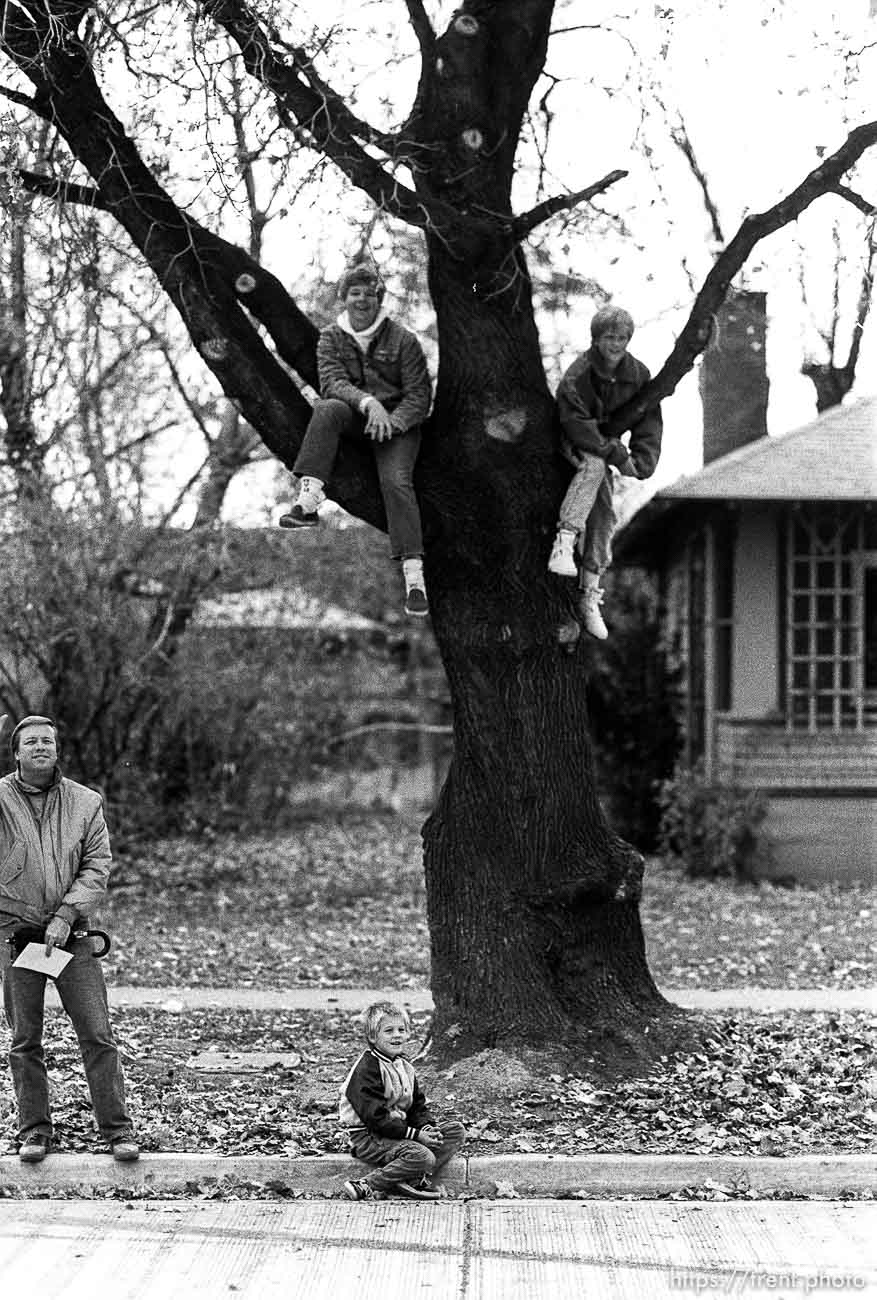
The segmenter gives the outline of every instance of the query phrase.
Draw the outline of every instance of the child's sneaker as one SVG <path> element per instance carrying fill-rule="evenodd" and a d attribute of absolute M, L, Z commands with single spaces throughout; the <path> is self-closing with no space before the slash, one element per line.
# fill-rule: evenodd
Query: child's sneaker
<path fill-rule="evenodd" d="M 568 529 L 559 528 L 556 534 L 548 564 L 549 571 L 560 576 L 576 577 L 578 573 L 574 553 L 576 533 Z"/>
<path fill-rule="evenodd" d="M 409 557 L 402 560 L 402 566 L 406 592 L 404 609 L 407 615 L 417 617 L 424 617 L 430 613 L 425 588 L 422 561 L 419 557 Z"/>
<path fill-rule="evenodd" d="M 586 573 L 585 577 L 586 585 L 579 598 L 579 609 L 586 631 L 599 640 L 606 640 L 609 634 L 608 629 L 602 617 L 600 606 L 604 597 L 604 592 L 598 585 L 598 575 L 591 573 Z"/>
<path fill-rule="evenodd" d="M 325 499 L 322 481 L 304 475 L 300 481 L 299 495 L 296 502 L 289 512 L 281 516 L 278 522 L 281 527 L 289 528 L 318 526 L 319 520 L 316 509 Z"/>
<path fill-rule="evenodd" d="M 402 1181 L 396 1185 L 394 1190 L 398 1193 L 411 1198 L 422 1200 L 435 1200 L 442 1199 L 446 1194 L 444 1190 L 434 1187 L 425 1175 L 417 1184 L 410 1184 Z"/>
<path fill-rule="evenodd" d="M 305 512 L 300 504 L 296 503 L 289 512 L 281 515 L 278 521 L 280 527 L 287 528 L 317 527 L 319 523 L 319 518 L 316 511 Z"/>
<path fill-rule="evenodd" d="M 343 1188 L 344 1193 L 347 1198 L 354 1201 L 380 1199 L 380 1195 L 372 1185 L 366 1179 L 360 1180 L 349 1180 L 344 1183 Z"/>

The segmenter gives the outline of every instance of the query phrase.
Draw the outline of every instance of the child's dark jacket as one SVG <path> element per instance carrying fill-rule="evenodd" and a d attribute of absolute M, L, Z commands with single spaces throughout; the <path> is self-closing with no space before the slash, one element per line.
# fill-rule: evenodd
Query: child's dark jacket
<path fill-rule="evenodd" d="M 364 1130 L 381 1137 L 398 1140 L 415 1139 L 419 1129 L 434 1122 L 412 1064 L 401 1056 L 391 1060 L 370 1047 L 363 1052 L 351 1069 L 340 1090 L 339 1117 L 354 1138 L 358 1131 Z"/>
<path fill-rule="evenodd" d="M 386 318 L 370 339 L 364 353 L 350 330 L 339 323 L 323 328 L 318 339 L 317 356 L 321 396 L 344 401 L 356 411 L 362 411 L 364 400 L 370 396 L 377 398 L 389 413 L 394 431 L 403 432 L 422 424 L 430 410 L 431 386 L 425 357 L 419 341 L 415 335 L 390 318 Z"/>
<path fill-rule="evenodd" d="M 591 348 L 576 359 L 564 374 L 556 395 L 559 417 L 564 436 L 574 449 L 589 452 L 620 468 L 630 456 L 639 478 L 649 478 L 654 471 L 660 455 L 662 432 L 662 417 L 659 405 L 646 411 L 642 417 L 632 425 L 629 451 L 618 437 L 608 438 L 600 428 L 612 413 L 644 387 L 651 377 L 646 365 L 626 352 L 612 376 L 607 376 L 598 369 L 595 350 Z"/>

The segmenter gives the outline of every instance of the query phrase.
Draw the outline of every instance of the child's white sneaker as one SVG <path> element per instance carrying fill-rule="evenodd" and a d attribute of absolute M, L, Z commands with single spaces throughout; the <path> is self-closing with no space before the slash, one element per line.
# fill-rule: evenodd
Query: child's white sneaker
<path fill-rule="evenodd" d="M 576 533 L 570 530 L 559 528 L 556 534 L 548 564 L 549 571 L 560 576 L 576 577 L 578 572 L 574 553 Z"/>
<path fill-rule="evenodd" d="M 402 567 L 405 586 L 405 614 L 416 617 L 424 617 L 429 613 L 429 609 L 425 586 L 422 561 L 421 557 L 405 557 L 402 562 Z"/>
<path fill-rule="evenodd" d="M 303 476 L 300 481 L 298 498 L 291 510 L 279 518 L 279 526 L 286 528 L 315 527 L 320 522 L 316 511 L 325 499 L 322 482 L 314 477 Z"/>
<path fill-rule="evenodd" d="M 585 585 L 579 600 L 579 609 L 586 631 L 599 640 L 606 640 L 609 634 L 608 629 L 602 617 L 600 606 L 604 597 L 604 592 L 599 586 L 599 579 L 597 574 L 585 571 Z"/>

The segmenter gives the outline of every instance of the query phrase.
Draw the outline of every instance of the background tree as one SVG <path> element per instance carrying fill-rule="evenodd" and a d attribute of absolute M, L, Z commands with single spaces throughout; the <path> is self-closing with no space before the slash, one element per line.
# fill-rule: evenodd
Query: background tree
<path fill-rule="evenodd" d="M 133 50 L 140 39 L 163 53 L 183 89 L 196 84 L 209 130 L 201 185 L 221 187 L 228 126 L 220 117 L 216 87 L 242 68 L 259 91 L 254 118 L 276 146 L 330 163 L 390 218 L 422 232 L 440 350 L 435 405 L 419 468 L 433 622 L 453 697 L 455 752 L 450 774 L 423 833 L 438 1043 L 455 1049 L 546 1042 L 582 1047 L 585 1040 L 647 1056 L 665 1049 L 677 1026 L 646 970 L 638 908 L 643 860 L 609 827 L 597 799 L 585 701 L 588 647 L 559 648 L 557 628 L 569 626 L 567 591 L 545 573 L 546 556 L 567 472 L 556 456 L 552 401 L 543 366 L 524 244 L 545 221 L 603 193 L 625 176 L 623 168 L 517 211 L 511 197 L 522 133 L 545 65 L 555 6 L 552 0 L 468 0 L 454 9 L 407 0 L 408 39 L 419 51 L 419 74 L 409 110 L 395 121 L 354 65 L 339 67 L 339 91 L 324 73 L 320 35 L 295 30 L 298 8 L 263 10 L 242 0 L 206 0 L 191 12 L 191 32 L 180 29 L 185 8 L 163 3 L 144 12 L 122 7 L 112 27 L 82 0 L 4 0 L 0 47 L 17 71 L 16 100 L 58 133 L 54 175 L 20 172 L 28 191 L 105 214 L 121 227 L 179 314 L 197 352 L 271 452 L 290 467 L 311 409 L 303 386 L 316 386 L 315 327 L 277 278 L 244 247 L 207 226 L 182 179 L 175 197 L 165 183 L 154 140 L 127 129 L 112 108 L 114 55 L 124 53 L 126 75 L 139 80 Z M 671 393 L 707 342 L 712 314 L 756 245 L 842 184 L 855 194 L 853 169 L 877 140 L 877 122 L 862 122 L 780 201 L 745 217 L 706 277 L 673 348 L 648 390 L 613 422 L 618 432 L 647 404 Z M 382 528 L 385 524 L 370 457 L 346 447 L 330 492 L 345 508 Z M 397 4 L 370 7 L 363 22 L 394 23 Z"/>

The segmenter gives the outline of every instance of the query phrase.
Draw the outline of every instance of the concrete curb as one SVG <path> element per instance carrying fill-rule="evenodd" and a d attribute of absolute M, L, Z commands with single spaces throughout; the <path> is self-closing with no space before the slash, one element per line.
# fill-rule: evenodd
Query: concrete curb
<path fill-rule="evenodd" d="M 132 986 L 109 986 L 110 1005 L 120 1007 L 156 1007 L 172 1012 L 218 1007 L 255 1011 L 290 1010 L 360 1010 L 374 1001 L 399 1000 L 412 1012 L 432 1010 L 431 992 L 426 989 L 287 988 L 277 989 L 194 987 L 155 988 Z M 740 988 L 719 990 L 663 989 L 663 996 L 672 1003 L 692 1010 L 711 1011 L 729 1010 L 778 1011 L 877 1011 L 877 989 L 778 989 Z M 54 985 L 47 987 L 47 1003 L 59 1005 Z"/>
<path fill-rule="evenodd" d="M 825 1199 L 877 1188 L 877 1163 L 872 1155 L 810 1155 L 785 1158 L 744 1157 L 620 1155 L 561 1156 L 499 1155 L 456 1160 L 444 1179 L 452 1192 L 493 1197 L 499 1183 L 509 1183 L 520 1197 L 533 1198 L 581 1193 L 608 1198 L 631 1195 L 649 1198 L 704 1185 L 707 1181 L 728 1186 L 747 1186 L 752 1191 L 789 1193 Z M 279 1186 L 289 1190 L 340 1194 L 342 1181 L 365 1168 L 349 1157 L 217 1156 L 212 1154 L 162 1153 L 144 1155 L 134 1164 L 119 1164 L 107 1156 L 55 1154 L 39 1165 L 24 1165 L 14 1156 L 0 1157 L 0 1192 L 9 1188 L 43 1196 L 58 1191 L 126 1189 L 160 1193 L 195 1191 L 227 1179 Z"/>

